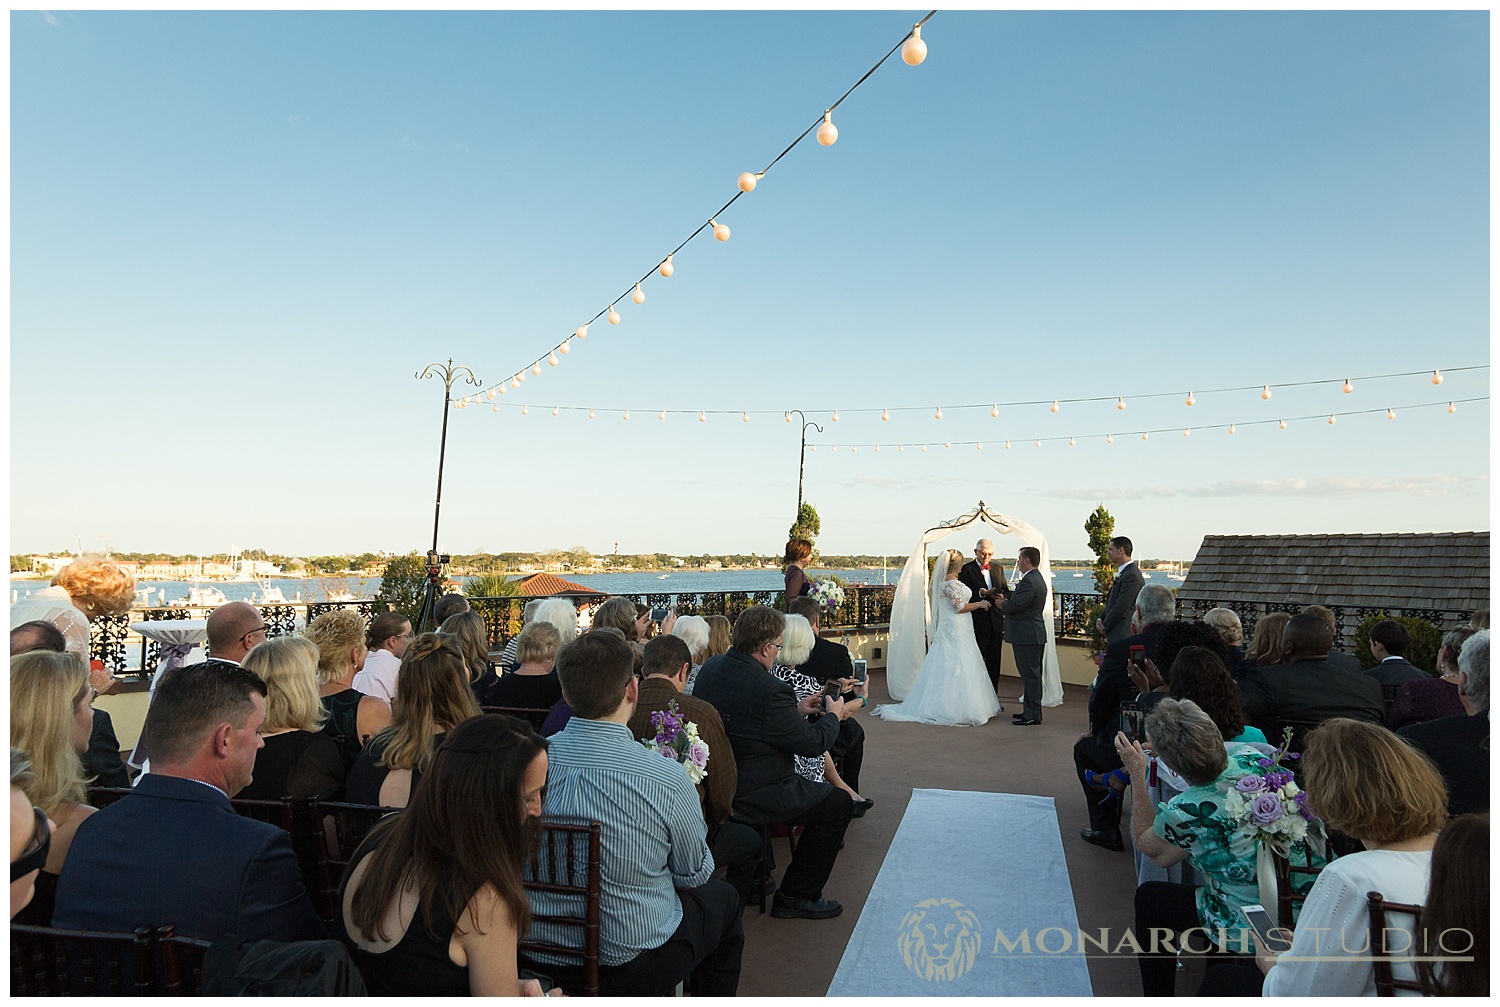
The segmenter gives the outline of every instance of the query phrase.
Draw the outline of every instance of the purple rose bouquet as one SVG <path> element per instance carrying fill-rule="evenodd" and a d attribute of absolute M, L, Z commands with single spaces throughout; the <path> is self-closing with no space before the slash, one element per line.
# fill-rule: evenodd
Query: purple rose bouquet
<path fill-rule="evenodd" d="M 1321 825 L 1306 805 L 1306 795 L 1295 782 L 1292 771 L 1284 767 L 1283 762 L 1298 759 L 1300 755 L 1289 751 L 1292 731 L 1289 727 L 1285 732 L 1282 745 L 1273 756 L 1259 759 L 1255 771 L 1239 779 L 1225 797 L 1225 812 L 1239 824 L 1253 826 L 1258 841 L 1285 855 L 1290 847 L 1308 840 L 1310 832 L 1315 840 L 1321 838 Z"/>
<path fill-rule="evenodd" d="M 656 711 L 651 714 L 650 723 L 654 733 L 652 737 L 641 741 L 646 748 L 681 764 L 694 784 L 706 779 L 710 748 L 700 737 L 696 723 L 685 720 L 676 701 L 672 700 L 666 711 Z"/>
<path fill-rule="evenodd" d="M 830 578 L 823 578 L 812 583 L 809 593 L 831 616 L 844 601 L 844 590 L 838 582 Z"/>

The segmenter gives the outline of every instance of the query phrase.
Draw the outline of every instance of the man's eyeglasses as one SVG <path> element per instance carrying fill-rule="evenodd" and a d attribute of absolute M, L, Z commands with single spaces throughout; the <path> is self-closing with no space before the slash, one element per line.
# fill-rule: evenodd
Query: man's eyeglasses
<path fill-rule="evenodd" d="M 265 638 L 268 634 L 268 626 L 264 624 L 244 634 L 240 639 L 242 643 L 249 638 L 258 634 Z"/>
<path fill-rule="evenodd" d="M 47 817 L 40 808 L 33 807 L 35 821 L 33 834 L 25 852 L 11 864 L 11 881 L 15 882 L 31 872 L 42 868 L 46 862 L 50 848 L 51 831 Z"/>
<path fill-rule="evenodd" d="M 779 639 L 771 642 L 769 644 L 779 651 L 783 645 L 783 641 Z"/>

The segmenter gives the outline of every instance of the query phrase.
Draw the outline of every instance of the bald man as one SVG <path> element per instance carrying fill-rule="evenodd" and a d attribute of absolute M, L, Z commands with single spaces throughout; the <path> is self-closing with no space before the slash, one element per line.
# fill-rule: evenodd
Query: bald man
<path fill-rule="evenodd" d="M 1379 682 L 1364 674 L 1341 669 L 1328 660 L 1333 635 L 1329 624 L 1315 615 L 1303 612 L 1293 616 L 1283 632 L 1283 664 L 1258 667 L 1246 673 L 1240 681 L 1246 720 L 1264 733 L 1270 743 L 1280 745 L 1282 727 L 1290 720 L 1306 725 L 1342 716 L 1383 725 L 1385 717 L 1384 694 Z"/>

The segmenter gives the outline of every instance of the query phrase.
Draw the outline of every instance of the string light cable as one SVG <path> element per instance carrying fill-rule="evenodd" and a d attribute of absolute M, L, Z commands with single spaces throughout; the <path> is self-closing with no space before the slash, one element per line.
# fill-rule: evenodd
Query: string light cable
<path fill-rule="evenodd" d="M 716 211 L 708 216 L 679 244 L 665 256 L 654 261 L 652 266 L 617 297 L 571 334 L 519 369 L 505 372 L 507 377 L 456 402 L 462 406 L 478 401 L 481 397 L 490 401 L 525 382 L 527 373 L 540 374 L 542 365 L 558 367 L 558 354 L 569 355 L 573 341 L 586 339 L 590 325 L 607 316 L 609 324 L 619 324 L 618 304 L 628 298 L 638 305 L 644 303 L 645 295 L 641 287 L 655 272 L 664 278 L 670 277 L 675 269 L 672 259 L 708 228 L 720 243 L 730 238 L 730 228 L 718 220 L 742 197 L 754 190 L 758 181 L 814 131 L 820 144 L 828 147 L 837 141 L 837 130 L 832 123 L 832 113 L 893 55 L 901 51 L 903 61 L 912 66 L 920 64 L 926 57 L 927 47 L 921 36 L 921 29 L 938 11 L 930 10 L 883 56 L 759 172 L 743 172 L 737 180 L 737 191 Z"/>

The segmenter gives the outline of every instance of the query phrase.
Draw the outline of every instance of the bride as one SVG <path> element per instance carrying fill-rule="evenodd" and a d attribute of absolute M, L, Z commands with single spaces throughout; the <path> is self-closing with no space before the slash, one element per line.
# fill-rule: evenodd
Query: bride
<path fill-rule="evenodd" d="M 939 560 L 946 563 L 946 576 L 934 586 L 933 610 L 936 615 L 937 627 L 915 683 L 903 703 L 877 706 L 872 713 L 885 719 L 948 725 L 981 725 L 999 712 L 1000 706 L 974 635 L 971 612 L 992 607 L 988 599 L 970 603 L 970 589 L 957 579 L 965 560 L 963 554 L 948 549 Z"/>

